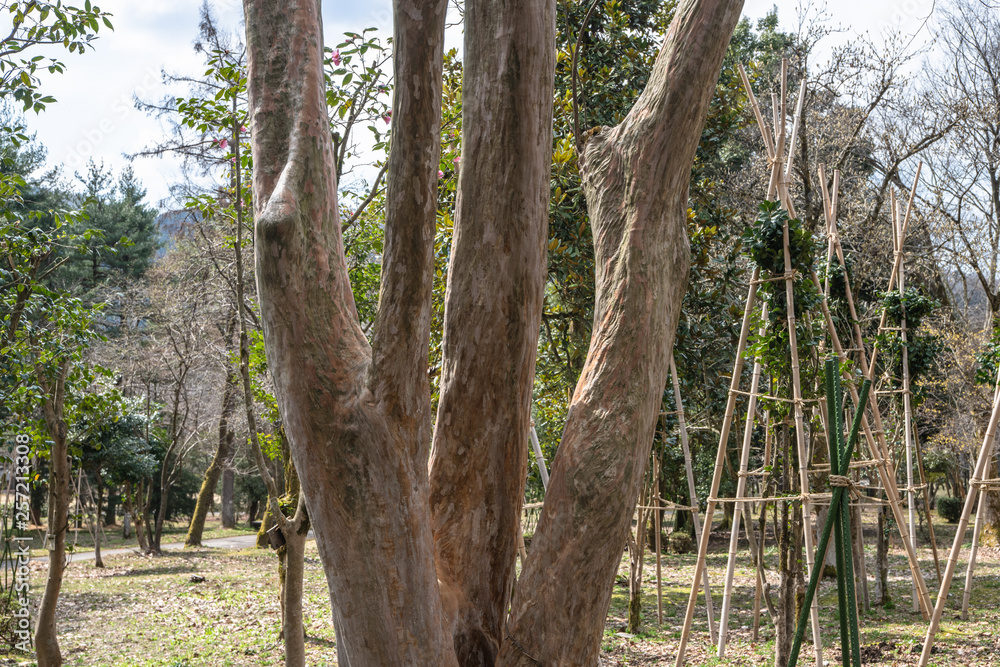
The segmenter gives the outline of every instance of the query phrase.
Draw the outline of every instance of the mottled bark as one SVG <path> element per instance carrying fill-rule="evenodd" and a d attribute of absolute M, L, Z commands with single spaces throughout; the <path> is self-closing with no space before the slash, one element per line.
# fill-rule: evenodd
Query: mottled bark
<path fill-rule="evenodd" d="M 56 609 L 65 568 L 65 540 L 68 523 L 70 496 L 70 469 L 67 440 L 67 427 L 63 419 L 66 378 L 70 362 L 63 361 L 52 378 L 42 368 L 37 371 L 38 382 L 45 393 L 43 413 L 51 445 L 47 528 L 48 560 L 48 572 L 44 591 L 40 601 L 34 640 L 36 655 L 39 667 L 60 667 L 63 662 L 57 638 L 56 619 Z"/>
<path fill-rule="evenodd" d="M 691 0 L 681 3 L 647 89 L 621 126 L 598 133 L 588 144 L 582 166 L 596 244 L 598 294 L 591 352 L 573 401 L 543 515 L 513 605 L 513 630 L 504 627 L 524 475 L 528 412 L 543 286 L 555 30 L 553 0 L 469 1 L 466 6 L 463 160 L 448 289 L 442 395 L 429 480 L 430 396 L 427 371 L 440 123 L 441 68 L 446 0 L 399 0 L 395 3 L 393 133 L 388 167 L 382 285 L 372 347 L 359 327 L 343 254 L 333 155 L 323 93 L 319 1 L 245 0 L 256 219 L 256 268 L 266 349 L 278 401 L 330 588 L 342 665 L 528 665 L 528 651 L 541 664 L 595 665 L 613 579 L 647 459 L 687 273 L 686 208 L 690 168 L 724 52 L 743 3 L 738 0 Z"/>
<path fill-rule="evenodd" d="M 596 665 L 614 577 L 639 491 L 667 376 L 668 361 L 687 279 L 689 256 L 686 225 L 687 199 L 691 165 L 728 41 L 742 10 L 742 0 L 690 0 L 679 5 L 645 90 L 620 126 L 596 130 L 585 147 L 580 166 L 595 243 L 596 295 L 593 334 L 587 360 L 572 400 L 563 437 L 554 462 L 545 503 L 513 601 L 511 622 L 498 664 L 537 664 Z"/>
<path fill-rule="evenodd" d="M 463 75 L 463 150 L 445 306 L 440 403 L 435 424 L 430 474 L 432 515 L 439 576 L 452 618 L 455 649 L 460 665 L 493 665 L 500 646 L 512 587 L 521 507 L 523 503 L 532 389 L 546 273 L 546 244 L 549 207 L 555 53 L 555 0 L 467 0 L 465 8 L 465 55 Z"/>
<path fill-rule="evenodd" d="M 256 217 L 256 267 L 266 348 L 281 413 L 317 539 L 330 590 L 339 647 L 354 665 L 447 665 L 456 663 L 440 600 L 431 528 L 427 471 L 430 437 L 430 394 L 427 373 L 440 123 L 443 47 L 446 0 L 399 0 L 395 6 L 393 136 L 390 156 L 380 306 L 371 349 L 359 325 L 344 258 L 322 66 L 322 27 L 317 0 L 276 3 L 263 0 L 245 0 Z"/>

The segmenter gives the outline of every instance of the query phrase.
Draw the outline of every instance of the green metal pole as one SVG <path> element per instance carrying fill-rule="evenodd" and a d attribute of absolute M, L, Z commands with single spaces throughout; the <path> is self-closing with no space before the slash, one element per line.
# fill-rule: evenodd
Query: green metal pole
<path fill-rule="evenodd" d="M 836 371 L 836 362 L 829 358 L 826 362 L 826 383 L 829 433 L 827 435 L 831 474 L 838 474 L 841 468 L 839 457 L 846 449 L 844 441 L 842 393 L 839 381 L 839 375 Z M 843 664 L 848 664 L 850 655 L 850 643 L 846 589 L 844 577 L 845 570 L 844 561 L 844 538 L 841 512 L 831 504 L 827 514 L 834 517 L 834 546 L 835 550 L 839 620 Z M 843 507 L 847 504 L 842 500 L 839 507 Z M 825 553 L 819 556 L 825 560 Z"/>
<path fill-rule="evenodd" d="M 810 608 L 817 589 L 822 567 L 814 567 L 806 592 L 794 638 L 788 667 L 796 666 L 804 635 Z M 857 410 L 854 417 L 846 451 L 841 461 L 841 474 L 846 472 L 857 441 L 862 417 L 872 382 L 866 379 L 862 384 Z M 838 513 L 845 490 L 844 487 L 834 487 L 831 504 L 817 550 L 818 554 L 825 554 L 828 547 L 834 523 L 834 518 Z M 832 375 L 830 362 L 827 364 L 827 379 Z"/>
<path fill-rule="evenodd" d="M 852 532 L 850 522 L 849 493 L 840 506 L 840 538 L 839 543 L 844 574 L 841 578 L 845 596 L 848 615 L 846 619 L 850 637 L 842 636 L 842 650 L 843 664 L 848 665 L 848 655 L 847 646 L 850 646 L 850 661 L 853 667 L 861 667 L 860 652 L 860 645 L 854 572 L 853 565 Z M 842 475 L 847 476 L 850 470 L 850 456 L 844 443 L 842 430 L 837 427 L 838 445 L 842 455 L 840 468 Z M 838 373 L 836 385 L 838 400 L 838 425 L 841 421 L 842 409 L 841 403 L 843 394 L 840 385 Z M 859 406 L 863 412 L 864 403 Z M 840 571 L 840 565 L 838 565 L 838 575 Z"/>

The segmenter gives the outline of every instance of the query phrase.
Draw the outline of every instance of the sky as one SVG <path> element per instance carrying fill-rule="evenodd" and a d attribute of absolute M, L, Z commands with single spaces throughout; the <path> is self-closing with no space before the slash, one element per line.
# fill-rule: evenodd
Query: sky
<path fill-rule="evenodd" d="M 82 55 L 63 53 L 59 55 L 67 66 L 65 73 L 43 78 L 43 91 L 58 100 L 40 115 L 26 119 L 40 142 L 48 148 L 48 166 L 63 165 L 66 177 L 85 171 L 88 161 L 103 162 L 117 173 L 129 162 L 126 156 L 154 143 L 166 133 L 162 122 L 134 108 L 134 97 L 157 102 L 166 96 L 185 92 L 162 83 L 162 72 L 197 76 L 203 72 L 201 57 L 193 51 L 202 0 L 98 0 L 101 9 L 113 13 L 114 32 L 102 29 L 95 49 Z M 932 9 L 935 0 L 841 0 L 827 7 L 832 23 L 847 30 L 828 39 L 819 52 L 866 32 L 878 43 L 885 30 L 895 28 L 910 33 L 917 32 Z M 376 26 L 385 37 L 392 33 L 391 0 L 323 0 L 324 32 L 328 46 L 337 44 L 343 32 Z M 169 199 L 169 185 L 181 178 L 179 161 L 169 158 L 136 158 L 131 165 L 148 191 L 148 201 L 164 210 L 179 207 Z M 746 0 L 743 14 L 756 20 L 776 5 L 782 29 L 796 30 L 799 0 Z M 242 0 L 217 0 L 211 4 L 221 25 L 241 32 Z M 462 37 L 456 28 L 448 37 L 449 45 L 459 45 Z M 917 43 L 927 40 L 926 28 L 918 35 Z"/>

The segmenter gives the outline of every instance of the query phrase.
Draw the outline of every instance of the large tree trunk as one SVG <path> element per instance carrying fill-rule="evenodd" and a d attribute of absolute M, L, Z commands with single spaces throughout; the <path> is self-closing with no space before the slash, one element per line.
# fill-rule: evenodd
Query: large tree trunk
<path fill-rule="evenodd" d="M 65 538 L 69 520 L 70 486 L 70 470 L 67 441 L 67 428 L 63 418 L 65 383 L 69 362 L 64 361 L 60 366 L 54 379 L 45 378 L 45 371 L 38 370 L 39 382 L 46 394 L 43 410 L 51 446 L 47 529 L 49 546 L 48 553 L 48 574 L 38 613 L 34 643 L 39 667 L 60 667 L 63 663 L 57 638 L 56 621 L 56 609 L 65 567 Z"/>
<path fill-rule="evenodd" d="M 203 481 L 185 540 L 185 546 L 200 546 L 208 511 L 213 502 L 215 490 L 218 485 L 219 479 L 230 460 L 235 439 L 235 433 L 230 427 L 229 423 L 237 404 L 237 389 L 238 377 L 232 368 L 227 368 L 227 372 L 218 427 L 218 446 L 212 461 L 205 473 Z M 235 316 L 228 327 L 227 351 L 231 351 L 234 336 Z"/>
<path fill-rule="evenodd" d="M 380 305 L 371 348 L 358 322 L 343 252 L 322 62 L 322 25 L 318 0 L 245 0 L 256 223 L 256 268 L 267 355 L 284 424 L 307 503 L 330 590 L 339 648 L 352 665 L 456 665 L 438 586 L 430 514 L 427 462 L 431 437 L 430 393 L 427 368 L 437 191 L 444 28 L 448 0 L 399 0 L 395 6 L 393 136 L 389 167 Z"/>
<path fill-rule="evenodd" d="M 587 360 L 569 408 L 567 424 L 554 462 L 544 505 L 512 606 L 512 621 L 502 650 L 500 664 L 555 664 L 596 665 L 612 590 L 610 585 L 617 568 L 649 454 L 668 369 L 668 361 L 686 285 L 689 256 L 686 225 L 687 199 L 691 165 L 728 42 L 740 14 L 743 0 L 705 0 L 680 2 L 646 88 L 621 125 L 596 130 L 585 147 L 580 166 L 595 243 L 596 295 L 593 333 Z"/>
<path fill-rule="evenodd" d="M 395 1 L 393 133 L 388 169 L 382 284 L 372 347 L 360 328 L 344 260 L 322 70 L 322 34 L 318 0 L 245 0 L 256 221 L 256 268 L 266 349 L 278 400 L 330 588 L 341 662 L 355 667 L 373 665 L 494 665 L 523 664 L 596 665 L 611 589 L 651 442 L 687 272 L 686 207 L 691 164 L 728 40 L 739 16 L 741 0 L 689 0 L 680 6 L 647 89 L 621 127 L 600 131 L 588 144 L 582 166 L 597 250 L 597 298 L 593 341 L 553 471 L 547 501 L 513 605 L 512 628 L 504 628 L 516 545 L 517 517 L 522 500 L 530 397 L 542 294 L 555 48 L 555 0 L 467 1 L 463 155 L 446 309 L 442 391 L 429 481 L 430 397 L 427 368 L 439 150 L 441 70 L 446 0 Z"/>
<path fill-rule="evenodd" d="M 549 205 L 555 56 L 555 0 L 514 0 L 503 4 L 490 0 L 467 0 L 465 8 L 465 57 L 463 73 L 463 121 L 462 160 L 445 306 L 440 404 L 435 425 L 430 473 L 432 514 L 439 575 L 452 616 L 455 649 L 460 665 L 493 665 L 502 640 L 512 586 L 525 481 L 532 389 L 546 273 L 546 246 Z"/>

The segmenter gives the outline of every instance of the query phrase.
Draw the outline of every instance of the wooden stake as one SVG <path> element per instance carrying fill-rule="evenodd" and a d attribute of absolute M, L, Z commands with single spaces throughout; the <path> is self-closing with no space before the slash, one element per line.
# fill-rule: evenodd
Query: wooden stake
<path fill-rule="evenodd" d="M 693 472 L 693 463 L 690 451 L 686 425 L 686 421 L 675 360 L 672 352 L 669 361 L 679 428 L 680 438 L 685 461 L 685 467 L 690 501 L 692 508 L 692 517 L 695 533 L 695 538 L 700 544 L 702 528 L 699 513 L 699 504 Z M 715 644 L 717 635 L 715 626 L 714 615 L 709 576 L 707 568 L 702 569 L 710 639 Z"/>

